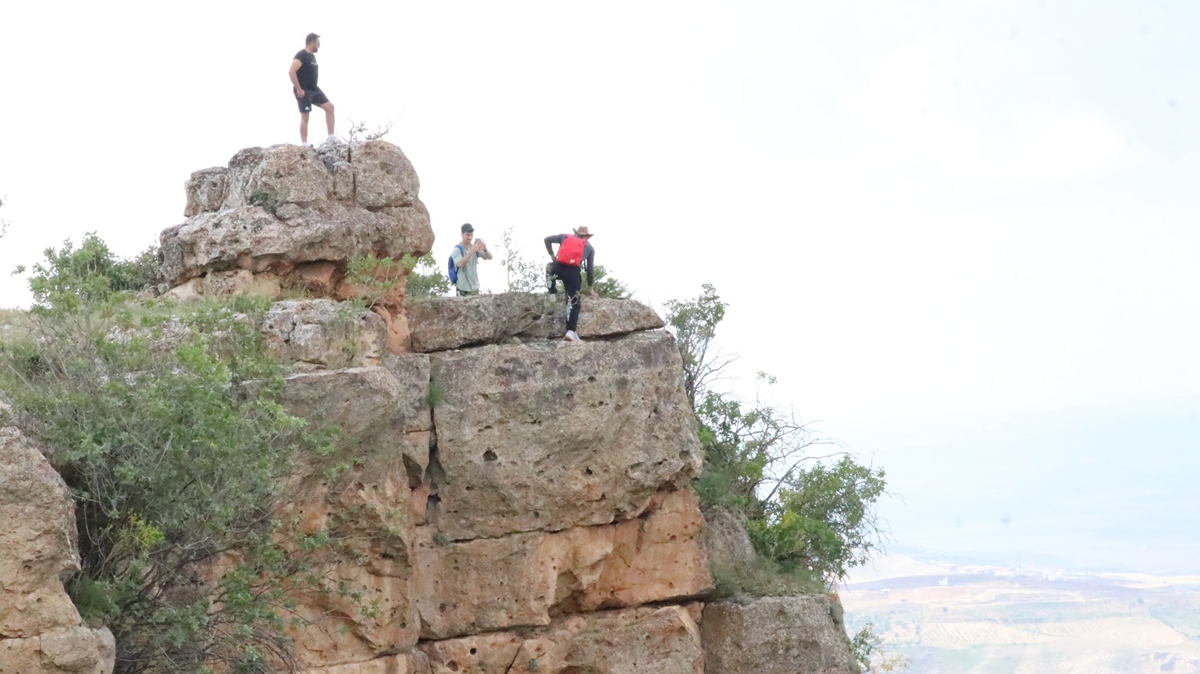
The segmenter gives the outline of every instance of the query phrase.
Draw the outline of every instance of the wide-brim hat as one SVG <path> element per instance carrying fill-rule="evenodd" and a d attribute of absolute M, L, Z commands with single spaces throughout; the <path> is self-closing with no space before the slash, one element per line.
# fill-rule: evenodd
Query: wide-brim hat
<path fill-rule="evenodd" d="M 574 235 L 580 238 L 589 238 L 593 236 L 588 230 L 587 226 L 583 226 L 572 230 L 574 231 Z"/>

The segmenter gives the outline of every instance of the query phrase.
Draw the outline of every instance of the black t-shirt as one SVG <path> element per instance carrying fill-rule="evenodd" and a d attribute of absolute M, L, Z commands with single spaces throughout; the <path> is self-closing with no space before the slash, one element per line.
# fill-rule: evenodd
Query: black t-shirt
<path fill-rule="evenodd" d="M 318 65 L 314 55 L 303 49 L 296 54 L 294 58 L 302 63 L 297 72 L 297 78 L 301 87 L 306 90 L 317 88 L 318 76 Z"/>

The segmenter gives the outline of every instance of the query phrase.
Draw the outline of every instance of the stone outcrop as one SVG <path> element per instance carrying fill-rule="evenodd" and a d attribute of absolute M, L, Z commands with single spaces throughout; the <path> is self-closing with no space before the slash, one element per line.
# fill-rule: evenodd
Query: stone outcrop
<path fill-rule="evenodd" d="M 419 543 L 415 557 L 421 572 L 416 590 L 422 624 L 422 637 L 436 639 L 501 629 L 548 625 L 554 615 L 616 607 L 630 607 L 658 601 L 678 600 L 700 595 L 713 587 L 699 533 L 702 521 L 694 494 L 686 489 L 659 496 L 654 510 L 641 517 L 609 525 L 575 528 L 551 534 L 535 532 L 456 543 L 435 543 L 428 539 Z"/>
<path fill-rule="evenodd" d="M 453 540 L 499 536 L 520 531 L 555 530 L 637 516 L 657 490 L 683 487 L 700 471 L 702 456 L 694 431 L 692 414 L 683 391 L 681 360 L 669 334 L 639 333 L 618 340 L 575 344 L 545 341 L 523 345 L 483 347 L 431 355 L 431 384 L 440 400 L 437 406 L 437 458 L 442 474 L 436 482 L 437 506 L 430 516 L 443 534 Z"/>
<path fill-rule="evenodd" d="M 682 363 L 675 343 L 655 311 L 634 301 L 585 298 L 577 343 L 565 343 L 563 298 L 526 293 L 404 302 L 404 273 L 386 265 L 356 287 L 347 277 L 348 260 L 363 255 L 394 259 L 430 250 L 433 236 L 412 166 L 396 146 L 374 141 L 309 148 L 281 146 L 243 150 L 227 166 L 199 171 L 187 182 L 186 222 L 162 233 L 163 271 L 176 298 L 247 293 L 276 297 L 298 286 L 321 298 L 276 302 L 258 325 L 270 349 L 290 365 L 280 403 L 335 439 L 329 457 L 296 452 L 284 485 L 277 540 L 304 572 L 280 580 L 290 599 L 282 609 L 299 671 L 309 674 L 696 674 L 853 671 L 837 599 L 822 596 L 715 602 L 712 569 L 750 567 L 756 558 L 740 521 L 716 511 L 704 513 L 690 485 L 702 468 L 703 453 L 684 391 Z M 73 512 L 65 486 L 40 455 L 11 430 L 0 435 L 0 674 L 111 672 L 114 646 L 108 631 L 86 629 L 62 589 L 62 578 L 76 569 Z M 181 322 L 169 322 L 153 347 L 169 348 L 190 334 Z M 365 305 L 341 300 L 380 292 Z"/>
<path fill-rule="evenodd" d="M 485 344 L 498 344 L 515 337 L 521 340 L 552 338 L 561 338 L 565 330 L 565 299 L 560 295 L 521 293 L 508 293 L 460 298 L 435 298 L 413 302 L 406 307 L 412 351 L 433 352 Z M 583 301 L 577 333 L 583 338 L 608 337 L 664 327 L 662 319 L 650 308 L 636 301 L 588 297 Z"/>
<path fill-rule="evenodd" d="M 116 651 L 109 630 L 82 627 L 80 617 L 63 586 L 63 580 L 80 567 L 75 545 L 75 510 L 65 483 L 37 448 L 33 447 L 15 428 L 0 428 L 0 674 L 31 674 L 65 672 L 103 674 L 112 671 Z"/>
<path fill-rule="evenodd" d="M 849 646 L 842 620 L 842 608 L 835 595 L 811 595 L 813 596 L 760 598 L 746 603 L 720 602 L 706 604 L 700 628 L 706 654 L 705 674 L 792 674 L 800 672 L 819 674 L 840 674 L 857 671 Z"/>
<path fill-rule="evenodd" d="M 291 145 L 243 149 L 225 166 L 194 172 L 186 185 L 185 223 L 165 230 L 160 237 L 163 276 L 173 288 L 211 275 L 220 281 L 188 284 L 182 295 L 213 293 L 235 288 L 269 288 L 274 284 L 302 285 L 331 294 L 351 258 L 366 255 L 398 258 L 405 254 L 419 255 L 429 251 L 433 242 L 428 211 L 418 198 L 419 180 L 410 162 L 399 148 L 382 140 L 351 144 L 329 143 L 318 149 Z M 270 274 L 265 287 L 241 273 Z"/>
<path fill-rule="evenodd" d="M 545 628 L 518 632 L 504 632 L 431 643 L 421 647 L 429 656 L 431 673 L 446 674 L 452 672 L 477 672 L 481 674 L 510 674 L 589 672 L 677 674 L 698 674 L 703 671 L 703 655 L 694 615 L 699 607 L 670 606 L 659 608 L 643 608 L 566 617 Z"/>
<path fill-rule="evenodd" d="M 382 319 L 373 312 L 358 309 L 353 305 L 326 299 L 277 302 L 266 315 L 261 325 L 261 329 L 269 345 L 281 358 L 292 363 L 294 371 L 304 371 L 358 367 L 378 365 L 387 353 L 387 329 Z"/>
<path fill-rule="evenodd" d="M 753 544 L 745 528 L 745 517 L 735 511 L 715 506 L 708 506 L 703 509 L 704 525 L 702 540 L 709 559 L 710 567 L 716 572 L 733 572 L 752 568 L 759 563 Z"/>

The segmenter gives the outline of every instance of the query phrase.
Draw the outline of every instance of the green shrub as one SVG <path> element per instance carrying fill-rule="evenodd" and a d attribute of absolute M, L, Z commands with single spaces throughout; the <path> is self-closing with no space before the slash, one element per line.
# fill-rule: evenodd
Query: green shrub
<path fill-rule="evenodd" d="M 47 248 L 44 252 L 46 262 L 33 265 L 29 284 L 37 308 L 43 310 L 50 309 L 79 312 L 84 306 L 92 310 L 126 291 L 138 291 L 148 284 L 157 282 L 158 273 L 157 248 L 151 247 L 132 260 L 119 260 L 103 241 L 93 233 L 87 233 L 78 249 L 69 241 L 65 241 L 61 249 Z M 19 266 L 15 273 L 25 273 L 25 266 Z"/>
<path fill-rule="evenodd" d="M 733 359 L 721 357 L 714 349 L 715 333 L 727 306 L 707 283 L 697 299 L 667 302 L 667 322 L 675 336 L 684 369 L 685 390 L 696 412 L 698 437 L 705 453 L 704 469 L 693 485 L 703 502 L 740 511 L 747 518 L 747 528 L 762 562 L 760 570 L 734 570 L 737 574 L 761 580 L 746 582 L 752 588 L 780 584 L 769 579 L 795 574 L 803 579 L 814 574 L 831 584 L 845 577 L 849 568 L 865 563 L 883 535 L 875 516 L 876 503 L 886 489 L 885 472 L 862 465 L 839 449 L 821 456 L 812 451 L 821 445 L 841 446 L 816 435 L 792 413 L 758 399 L 748 403 L 731 394 L 716 392 L 708 387 Z M 759 372 L 760 381 L 770 386 L 774 378 Z"/>
<path fill-rule="evenodd" d="M 872 506 L 883 493 L 886 485 L 884 472 L 857 463 L 850 456 L 843 456 L 836 464 L 828 465 L 819 463 L 795 472 L 778 492 L 778 499 L 767 503 L 765 517 L 750 522 L 748 530 L 757 549 L 767 557 L 785 566 L 804 567 L 831 578 L 842 580 L 849 569 L 864 564 L 875 547 L 879 531 Z"/>
<path fill-rule="evenodd" d="M 5 416 L 41 445 L 75 495 L 82 569 L 67 587 L 86 620 L 108 624 L 118 641 L 118 672 L 202 672 L 214 668 L 259 673 L 291 660 L 285 629 L 288 603 L 280 580 L 317 583 L 311 571 L 318 547 L 293 540 L 278 516 L 281 485 L 298 458 L 317 465 L 332 452 L 331 434 L 287 413 L 276 400 L 283 386 L 285 370 L 268 352 L 256 319 L 269 304 L 262 300 L 239 299 L 228 305 L 192 305 L 187 311 L 164 303 L 139 304 L 123 301 L 111 252 L 92 234 L 77 251 L 69 243 L 35 267 L 30 283 L 38 303 L 26 334 L 0 344 L 0 392 L 12 406 Z"/>
<path fill-rule="evenodd" d="M 420 299 L 446 295 L 451 289 L 449 279 L 442 271 L 441 267 L 430 252 L 414 260 L 411 256 L 406 255 L 403 261 L 409 270 L 406 283 L 405 294 L 406 299 Z"/>

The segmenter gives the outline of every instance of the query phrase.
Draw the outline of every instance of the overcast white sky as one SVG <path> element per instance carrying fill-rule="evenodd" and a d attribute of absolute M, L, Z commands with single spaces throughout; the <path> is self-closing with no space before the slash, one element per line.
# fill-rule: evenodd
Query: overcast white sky
<path fill-rule="evenodd" d="M 780 377 L 779 396 L 852 438 L 895 419 L 963 418 L 1137 405 L 1200 395 L 1200 189 L 1200 4 L 1175 0 L 980 0 L 952 2 L 219 2 L 186 7 L 169 3 L 5 3 L 0 6 L 0 63 L 4 64 L 0 190 L 10 231 L 0 242 L 0 307 L 27 304 L 24 282 L 7 271 L 38 258 L 40 249 L 94 229 L 121 254 L 132 255 L 154 242 L 160 229 L 182 221 L 183 183 L 192 171 L 225 163 L 241 147 L 296 141 L 297 117 L 285 70 L 307 31 L 322 33 L 321 86 L 336 104 L 343 134 L 351 121 L 397 122 L 389 137 L 414 161 L 435 226 L 438 258 L 447 256 L 465 220 L 497 248 L 502 228 L 512 226 L 536 260 L 543 236 L 587 224 L 599 261 L 650 304 L 695 295 L 709 281 L 730 304 L 723 342 L 742 354 L 741 371 L 766 370 Z M 502 288 L 502 269 L 484 262 L 483 284 Z"/>

